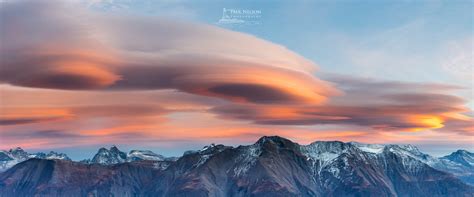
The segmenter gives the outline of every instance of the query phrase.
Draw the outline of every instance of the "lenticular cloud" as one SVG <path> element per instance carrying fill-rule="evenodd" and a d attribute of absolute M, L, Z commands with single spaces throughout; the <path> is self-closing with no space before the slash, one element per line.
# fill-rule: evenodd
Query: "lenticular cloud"
<path fill-rule="evenodd" d="M 269 104 L 279 103 L 292 104 L 319 104 L 338 91 L 327 83 L 314 77 L 315 64 L 279 45 L 248 35 L 202 24 L 193 24 L 182 22 L 173 22 L 155 18 L 124 17 L 103 15 L 56 2 L 10 2 L 1 7 L 2 23 L 1 35 L 3 44 L 0 50 L 3 59 L 0 72 L 0 82 L 14 85 L 29 87 L 74 90 L 140 90 L 173 89 L 193 94 L 215 97 L 235 102 Z"/>

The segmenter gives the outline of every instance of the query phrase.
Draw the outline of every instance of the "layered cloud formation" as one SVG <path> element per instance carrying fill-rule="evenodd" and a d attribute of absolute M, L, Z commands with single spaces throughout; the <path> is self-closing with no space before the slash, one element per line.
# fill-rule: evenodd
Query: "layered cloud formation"
<path fill-rule="evenodd" d="M 5 42 L 1 50 L 3 63 L 0 75 L 3 82 L 14 85 L 28 87 L 76 90 L 92 89 L 131 90 L 147 90 L 174 89 L 189 93 L 222 98 L 233 101 L 259 103 L 300 103 L 319 104 L 338 92 L 327 83 L 314 77 L 310 73 L 316 68 L 313 63 L 281 46 L 247 35 L 210 26 L 158 20 L 94 15 L 62 5 L 31 2 L 27 4 L 6 4 L 2 9 L 3 26 L 1 36 Z M 28 17 L 18 14 L 28 12 Z"/>
<path fill-rule="evenodd" d="M 294 125 L 335 124 L 343 124 L 365 126 L 378 130 L 391 131 L 416 131 L 442 128 L 448 125 L 457 124 L 457 127 L 450 127 L 451 131 L 465 132 L 464 134 L 472 135 L 472 128 L 469 132 L 469 125 L 472 125 L 472 118 L 463 114 L 470 111 L 465 106 L 465 101 L 458 97 L 442 93 L 459 87 L 436 84 L 403 83 L 395 82 L 384 82 L 343 76 L 339 76 L 328 79 L 338 85 L 340 89 L 344 91 L 344 95 L 335 97 L 329 102 L 323 106 L 268 106 L 245 104 L 220 105 L 211 110 L 226 118 L 249 120 L 259 124 Z"/>
<path fill-rule="evenodd" d="M 473 135 L 473 121 L 463 99 L 451 93 L 462 88 L 442 84 L 393 82 L 325 74 L 320 80 L 315 74 L 317 65 L 282 46 L 252 36 L 207 25 L 152 18 L 129 16 L 103 15 L 69 4 L 58 2 L 5 2 L 0 8 L 1 16 L 0 79 L 2 95 L 0 115 L 1 135 L 12 143 L 18 143 L 22 136 L 40 140 L 34 144 L 47 144 L 52 138 L 77 140 L 77 144 L 86 143 L 88 137 L 105 137 L 98 140 L 115 140 L 127 137 L 173 140 L 195 138 L 256 136 L 262 132 L 249 132 L 259 130 L 271 134 L 269 129 L 292 130 L 294 126 L 337 126 L 340 130 L 329 129 L 325 135 L 313 128 L 299 129 L 294 132 L 275 131 L 294 138 L 310 135 L 313 130 L 320 136 L 338 138 L 346 136 L 365 136 L 387 132 L 422 131 L 433 130 L 445 132 L 455 132 L 460 135 Z"/>

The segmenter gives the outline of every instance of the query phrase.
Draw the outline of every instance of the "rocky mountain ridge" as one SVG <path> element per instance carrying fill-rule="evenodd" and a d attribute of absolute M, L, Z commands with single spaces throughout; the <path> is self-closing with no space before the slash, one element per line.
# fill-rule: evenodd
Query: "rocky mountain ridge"
<path fill-rule="evenodd" d="M 272 196 L 447 196 L 473 196 L 474 188 L 461 181 L 451 174 L 436 169 L 427 164 L 436 160 L 424 155 L 415 146 L 381 145 L 370 145 L 352 142 L 346 143 L 336 141 L 326 142 L 315 142 L 308 145 L 301 145 L 277 136 L 264 136 L 252 145 L 233 147 L 221 145 L 211 145 L 197 151 L 189 151 L 176 160 L 141 160 L 114 164 L 84 163 L 59 160 L 31 159 L 15 166 L 7 172 L 0 174 L 0 193 L 9 196 L 39 195 L 60 196 L 67 194 L 71 196 L 111 196 Z"/>

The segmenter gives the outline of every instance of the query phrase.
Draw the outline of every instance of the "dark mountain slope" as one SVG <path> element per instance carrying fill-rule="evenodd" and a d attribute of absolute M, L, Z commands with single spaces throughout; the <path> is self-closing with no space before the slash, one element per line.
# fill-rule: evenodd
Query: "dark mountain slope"
<path fill-rule="evenodd" d="M 411 154 L 413 147 L 403 147 L 395 145 L 367 147 L 361 144 L 337 142 L 315 142 L 309 145 L 300 145 L 280 137 L 261 137 L 254 145 L 234 147 L 219 145 L 208 146 L 198 151 L 189 151 L 177 160 L 159 161 L 149 161 L 145 160 L 121 163 L 112 165 L 90 164 L 60 160 L 30 159 L 15 166 L 0 176 L 0 196 L 159 196 L 378 196 L 418 196 L 422 197 L 451 196 L 474 196 L 474 189 L 457 179 L 453 175 L 437 170 L 422 162 Z"/>

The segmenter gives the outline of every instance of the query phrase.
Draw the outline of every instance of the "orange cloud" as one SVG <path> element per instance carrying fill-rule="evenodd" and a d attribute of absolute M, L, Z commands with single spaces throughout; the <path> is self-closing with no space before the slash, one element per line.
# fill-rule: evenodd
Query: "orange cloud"
<path fill-rule="evenodd" d="M 7 4 L 1 8 L 5 23 L 1 25 L 9 30 L 3 33 L 4 46 L 0 50 L 3 59 L 0 72 L 0 82 L 27 87 L 75 90 L 105 89 L 110 90 L 150 90 L 173 89 L 184 92 L 238 102 L 268 104 L 278 103 L 285 104 L 322 104 L 330 97 L 339 93 L 332 85 L 314 76 L 315 64 L 283 47 L 248 35 L 211 26 L 180 22 L 172 22 L 160 19 L 134 18 L 132 22 L 129 18 L 105 16 L 91 13 L 87 10 L 71 9 L 59 3 L 37 2 Z M 36 34 L 19 34 L 11 29 L 22 29 Z M 28 19 L 14 13 L 29 12 Z M 88 23 L 74 19 L 89 16 Z M 68 17 L 63 14 L 64 10 L 68 11 Z M 62 9 L 50 9 L 55 6 Z"/>
<path fill-rule="evenodd" d="M 344 90 L 344 95 L 332 98 L 327 104 L 319 105 L 273 105 L 239 104 L 234 103 L 221 105 L 213 107 L 210 111 L 225 119 L 246 120 L 257 124 L 268 125 L 323 125 L 327 124 L 340 125 L 352 125 L 365 126 L 382 131 L 423 131 L 433 129 L 444 129 L 471 135 L 467 131 L 473 123 L 472 117 L 465 115 L 469 110 L 465 106 L 465 101 L 458 97 L 446 93 L 448 86 L 442 86 L 430 84 L 403 83 L 393 82 L 379 82 L 373 81 L 369 82 L 359 79 L 344 79 L 353 83 L 335 83 Z"/>
<path fill-rule="evenodd" d="M 411 122 L 416 125 L 416 124 L 420 125 L 420 127 L 416 127 L 409 129 L 412 131 L 419 131 L 429 129 L 436 129 L 444 127 L 443 122 L 445 121 L 440 117 L 434 116 L 418 115 L 414 115 L 416 116 L 408 117 L 409 120 L 407 121 Z"/>
<path fill-rule="evenodd" d="M 470 110 L 465 105 L 465 101 L 449 92 L 461 88 L 443 84 L 428 84 L 373 80 L 342 76 L 325 76 L 322 80 L 314 75 L 317 65 L 280 45 L 263 40 L 253 36 L 206 25 L 146 18 L 128 18 L 116 16 L 105 16 L 78 8 L 72 9 L 60 2 L 13 2 L 1 6 L 2 20 L 0 56 L 2 60 L 0 67 L 0 119 L 2 144 L 12 145 L 16 143 L 31 147 L 36 145 L 67 146 L 118 141 L 152 143 L 157 140 L 178 140 L 205 141 L 210 139 L 243 140 L 253 141 L 262 135 L 279 135 L 305 142 L 317 140 L 360 140 L 388 142 L 392 138 L 415 141 L 421 139 L 418 133 L 428 133 L 438 139 L 442 132 L 453 134 L 455 140 L 463 140 L 459 135 L 474 135 L 472 115 L 466 115 Z M 339 129 L 323 129 L 327 126 L 339 126 Z M 27 138 L 29 143 L 20 143 L 20 138 Z M 398 131 L 424 131 L 420 132 L 402 132 Z"/>
<path fill-rule="evenodd" d="M 0 109 L 0 125 L 12 125 L 21 124 L 40 123 L 46 121 L 51 121 L 64 120 L 72 118 L 74 116 L 67 109 L 63 109 L 41 108 L 27 108 L 23 107 L 17 108 L 3 107 L 3 105 Z"/>

